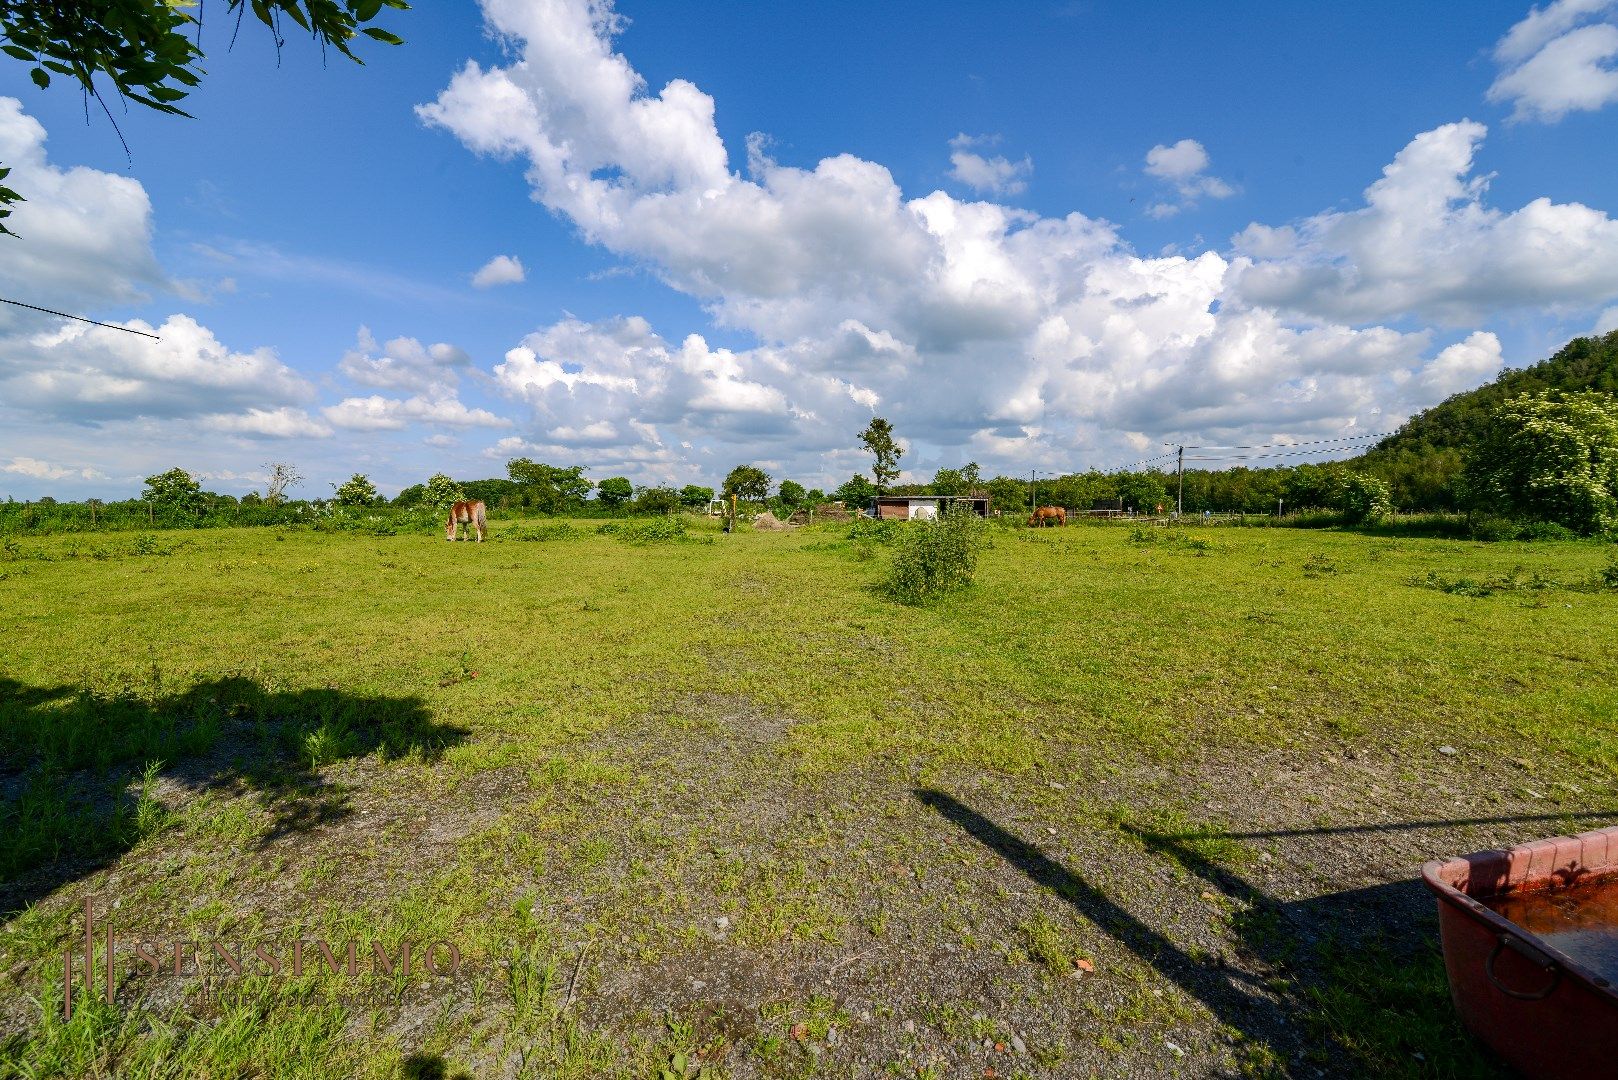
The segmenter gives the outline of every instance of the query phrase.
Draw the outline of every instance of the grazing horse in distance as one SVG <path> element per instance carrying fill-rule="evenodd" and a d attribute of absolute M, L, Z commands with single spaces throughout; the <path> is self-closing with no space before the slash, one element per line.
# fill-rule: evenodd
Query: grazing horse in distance
<path fill-rule="evenodd" d="M 1030 517 L 1028 523 L 1029 527 L 1037 527 L 1052 524 L 1065 527 L 1067 520 L 1067 515 L 1065 509 L 1060 507 L 1047 506 L 1037 508 Z"/>
<path fill-rule="evenodd" d="M 459 526 L 466 525 L 475 530 L 478 543 L 482 543 L 486 534 L 486 518 L 485 505 L 481 500 L 456 501 L 451 508 L 446 526 L 446 541 L 454 541 L 460 539 Z"/>

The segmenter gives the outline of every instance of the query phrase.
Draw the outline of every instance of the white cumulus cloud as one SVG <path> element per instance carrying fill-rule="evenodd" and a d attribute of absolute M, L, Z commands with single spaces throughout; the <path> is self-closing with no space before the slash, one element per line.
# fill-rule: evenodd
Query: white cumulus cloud
<path fill-rule="evenodd" d="M 1255 224 L 1234 239 L 1239 254 L 1235 292 L 1243 301 L 1286 309 L 1312 317 L 1357 322 L 1413 316 L 1462 325 L 1513 309 L 1587 310 L 1618 298 L 1618 222 L 1596 208 L 1539 198 L 1508 212 L 1486 204 L 1488 177 L 1472 175 L 1474 157 L 1487 131 L 1482 124 L 1463 120 L 1418 135 L 1365 191 L 1365 205 L 1357 210 L 1326 212 L 1280 229 Z"/>
<path fill-rule="evenodd" d="M 1367 191 L 1365 207 L 1245 230 L 1232 251 L 1142 258 L 1109 223 L 1077 212 L 1051 218 L 989 200 L 962 201 L 941 190 L 908 196 L 881 164 L 843 153 L 799 166 L 774 159 L 766 135 L 748 137 L 737 173 L 714 123 L 714 100 L 682 78 L 653 91 L 614 46 L 617 19 L 609 5 L 571 0 L 483 0 L 490 28 L 514 49 L 504 67 L 468 63 L 419 115 L 479 153 L 517 161 L 542 206 L 572 222 L 585 237 L 702 302 L 722 334 L 749 336 L 747 346 L 716 347 L 717 334 L 678 332 L 632 314 L 589 322 L 567 318 L 530 334 L 493 369 L 496 388 L 530 408 L 522 430 L 489 451 L 518 448 L 658 476 L 714 458 L 782 462 L 784 468 L 835 481 L 864 465 L 851 436 L 878 410 L 895 421 L 919 467 L 942 454 L 1001 467 L 1038 463 L 1068 467 L 1140 457 L 1133 444 L 1183 432 L 1230 442 L 1259 436 L 1322 437 L 1382 430 L 1500 366 L 1500 343 L 1488 331 L 1446 340 L 1422 323 L 1474 320 L 1501 308 L 1593 312 L 1616 301 L 1613 224 L 1600 210 L 1541 199 L 1510 213 L 1486 205 L 1484 180 L 1470 174 L 1483 127 L 1463 122 L 1418 135 Z M 1154 146 L 1144 165 L 1171 205 L 1232 194 L 1196 139 Z M 978 191 L 1019 182 L 1020 172 L 969 172 Z"/>
<path fill-rule="evenodd" d="M 491 259 L 472 276 L 471 283 L 477 288 L 489 288 L 501 285 L 521 283 L 526 280 L 525 270 L 520 260 L 515 256 L 499 255 Z"/>
<path fill-rule="evenodd" d="M 1019 194 L 1026 189 L 1026 181 L 1033 168 L 1031 159 L 1025 155 L 1021 161 L 1013 162 L 1001 155 L 988 157 L 976 152 L 978 148 L 993 146 L 999 142 L 998 136 L 968 136 L 962 132 L 950 140 L 951 177 L 958 182 L 979 192 L 997 195 Z"/>
<path fill-rule="evenodd" d="M 1203 197 L 1222 199 L 1235 194 L 1237 189 L 1225 181 L 1206 172 L 1211 161 L 1203 145 L 1195 139 L 1184 138 L 1171 145 L 1158 144 L 1147 152 L 1144 173 L 1165 183 L 1177 198 L 1157 200 L 1147 208 L 1148 215 L 1159 219 L 1169 217 L 1193 206 Z"/>
<path fill-rule="evenodd" d="M 1491 103 L 1514 105 L 1513 120 L 1557 121 L 1572 111 L 1594 111 L 1618 100 L 1618 26 L 1607 20 L 1618 7 L 1614 0 L 1557 0 L 1543 8 L 1535 7 L 1500 40 L 1493 53 L 1502 70 L 1486 93 Z"/>

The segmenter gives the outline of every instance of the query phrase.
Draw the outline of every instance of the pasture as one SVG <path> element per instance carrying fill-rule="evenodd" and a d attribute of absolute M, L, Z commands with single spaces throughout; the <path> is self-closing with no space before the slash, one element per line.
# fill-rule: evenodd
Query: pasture
<path fill-rule="evenodd" d="M 0 1076 L 1031 1077 L 1197 1075 L 1491 1075 L 1451 1018 L 1429 900 L 1413 881 L 1423 860 L 1618 820 L 1618 580 L 1609 545 L 1389 539 L 1335 531 L 1107 526 L 993 530 L 973 587 L 925 607 L 900 606 L 877 592 L 887 550 L 840 525 L 721 536 L 708 520 L 677 529 L 493 521 L 488 544 L 273 528 L 8 540 L 0 561 Z M 92 993 L 62 1020 L 63 951 L 82 959 L 85 903 L 127 942 L 361 942 L 361 973 L 230 971 L 215 956 L 179 978 L 119 956 L 113 1005 Z M 452 942 L 463 962 L 449 974 L 370 972 L 366 943 Z"/>

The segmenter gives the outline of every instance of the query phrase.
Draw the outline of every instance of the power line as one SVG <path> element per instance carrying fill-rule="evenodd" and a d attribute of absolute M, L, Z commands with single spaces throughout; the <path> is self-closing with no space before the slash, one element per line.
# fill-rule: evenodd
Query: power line
<path fill-rule="evenodd" d="M 1386 437 L 1393 433 L 1377 433 L 1356 436 L 1283 443 L 1223 446 L 1184 446 L 1188 450 L 1238 450 L 1265 449 L 1355 442 Z"/>
<path fill-rule="evenodd" d="M 1349 447 L 1333 447 L 1310 450 L 1301 450 L 1270 454 L 1234 455 L 1188 456 L 1186 460 L 1207 461 L 1242 461 L 1320 455 L 1336 453 L 1346 449 L 1353 449 Z"/>
<path fill-rule="evenodd" d="M 102 322 L 79 316 L 18 301 L 0 297 L 0 302 L 27 309 L 100 327 L 117 330 L 149 338 L 153 340 L 162 340 L 159 336 L 123 326 Z"/>
<path fill-rule="evenodd" d="M 1175 452 L 1169 452 L 1135 462 L 1129 465 L 1116 468 L 1109 471 L 1116 472 L 1124 472 L 1131 471 L 1140 466 L 1164 459 L 1172 458 L 1176 456 Z"/>

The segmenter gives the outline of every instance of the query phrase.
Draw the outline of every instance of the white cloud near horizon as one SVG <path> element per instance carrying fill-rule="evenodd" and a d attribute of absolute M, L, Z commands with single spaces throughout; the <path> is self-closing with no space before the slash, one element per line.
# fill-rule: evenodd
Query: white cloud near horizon
<path fill-rule="evenodd" d="M 1543 8 L 1535 7 L 1497 43 L 1493 55 L 1501 71 L 1486 93 L 1488 102 L 1513 105 L 1512 122 L 1534 120 L 1554 124 L 1572 111 L 1596 111 L 1618 100 L 1618 26 L 1609 20 L 1618 9 L 1618 0 L 1556 0 Z"/>

